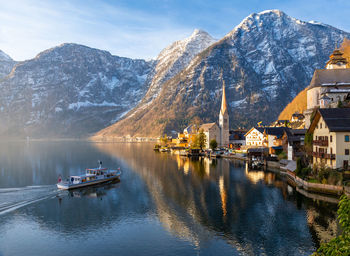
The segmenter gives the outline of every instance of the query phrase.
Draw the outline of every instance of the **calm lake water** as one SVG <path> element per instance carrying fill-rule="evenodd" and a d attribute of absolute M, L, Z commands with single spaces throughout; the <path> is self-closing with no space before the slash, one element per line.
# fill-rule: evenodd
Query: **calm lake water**
<path fill-rule="evenodd" d="M 319 245 L 320 241 L 327 241 L 336 235 L 338 231 L 336 219 L 336 204 L 310 200 L 297 192 L 275 173 L 247 170 L 244 162 L 221 159 L 212 162 L 207 159 L 190 161 L 189 159 L 165 153 L 154 153 L 151 144 L 93 143 L 79 142 L 16 142 L 0 144 L 0 255 L 61 255 L 278 255 L 310 255 Z M 86 167 L 97 167 L 97 160 L 102 160 L 105 167 L 114 168 L 121 167 L 123 174 L 119 183 L 109 184 L 69 192 L 56 190 L 57 175 L 67 176 L 82 173 Z"/>

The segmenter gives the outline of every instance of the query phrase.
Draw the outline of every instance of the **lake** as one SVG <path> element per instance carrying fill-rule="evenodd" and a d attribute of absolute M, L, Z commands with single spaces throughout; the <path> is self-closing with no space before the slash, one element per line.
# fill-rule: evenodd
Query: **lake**
<path fill-rule="evenodd" d="M 327 241 L 336 235 L 339 230 L 336 219 L 336 204 L 313 200 L 305 197 L 287 184 L 284 178 L 274 172 L 252 171 L 248 170 L 244 162 L 236 160 L 218 159 L 214 161 L 203 159 L 192 160 L 175 155 L 153 152 L 153 144 L 121 143 L 93 143 L 81 141 L 33 141 L 28 142 L 4 142 L 0 144 L 0 256 L 17 255 L 215 255 L 309 255 L 319 246 L 320 242 Z M 119 182 L 70 191 L 58 191 L 55 184 L 59 175 L 66 176 L 83 173 L 86 168 L 98 167 L 98 160 L 102 161 L 104 167 L 116 168 L 120 167 L 123 173 Z"/>

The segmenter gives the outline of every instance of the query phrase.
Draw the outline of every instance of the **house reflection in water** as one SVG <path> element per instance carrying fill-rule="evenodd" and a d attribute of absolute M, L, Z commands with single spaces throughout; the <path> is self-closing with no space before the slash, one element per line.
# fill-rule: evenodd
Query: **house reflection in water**
<path fill-rule="evenodd" d="M 218 236 L 238 251 L 251 255 L 264 254 L 268 251 L 272 255 L 280 254 L 291 255 L 295 252 L 295 243 L 302 248 L 307 248 L 320 238 L 318 233 L 323 231 L 315 228 L 311 229 L 308 225 L 312 220 L 317 224 L 319 219 L 315 218 L 306 219 L 304 210 L 298 210 L 298 198 L 293 191 L 288 192 L 288 184 L 282 180 L 278 179 L 275 173 L 259 171 L 253 171 L 246 169 L 244 163 L 240 161 L 230 161 L 226 159 L 220 159 L 213 161 L 206 159 L 190 159 L 175 155 L 154 153 L 150 150 L 148 154 L 142 147 L 126 148 L 111 144 L 101 146 L 97 145 L 101 151 L 120 157 L 132 166 L 132 171 L 138 174 L 146 185 L 155 205 L 156 214 L 162 226 L 172 234 L 190 242 L 198 248 L 205 248 L 211 240 Z M 310 230 L 315 230 L 315 234 L 310 234 Z M 302 207 L 309 207 L 307 204 Z"/>

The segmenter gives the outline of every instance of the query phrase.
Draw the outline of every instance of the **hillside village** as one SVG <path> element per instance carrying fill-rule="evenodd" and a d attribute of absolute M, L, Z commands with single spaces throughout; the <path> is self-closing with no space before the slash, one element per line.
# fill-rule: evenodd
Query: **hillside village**
<path fill-rule="evenodd" d="M 159 138 L 163 147 L 159 144 L 158 148 L 165 151 L 167 147 L 180 154 L 186 154 L 184 150 L 189 149 L 191 153 L 196 148 L 200 148 L 197 154 L 203 153 L 210 157 L 221 157 L 245 158 L 252 164 L 277 166 L 285 170 L 293 177 L 299 177 L 310 180 L 315 183 L 334 185 L 342 185 L 344 181 L 350 177 L 349 169 L 350 153 L 350 70 L 347 60 L 339 49 L 335 49 L 329 58 L 324 69 L 316 69 L 310 83 L 306 89 L 307 101 L 307 109 L 302 113 L 295 111 L 288 120 L 278 120 L 267 126 L 262 125 L 261 122 L 247 130 L 243 129 L 229 130 L 229 123 L 228 110 L 226 101 L 225 82 L 222 80 L 222 99 L 218 123 L 191 124 L 175 138 L 167 137 Z"/>

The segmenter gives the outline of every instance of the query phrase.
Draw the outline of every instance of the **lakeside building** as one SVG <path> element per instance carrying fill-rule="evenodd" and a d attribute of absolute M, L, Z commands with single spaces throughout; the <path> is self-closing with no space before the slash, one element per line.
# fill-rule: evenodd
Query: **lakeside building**
<path fill-rule="evenodd" d="M 246 147 L 250 148 L 259 147 L 264 147 L 269 148 L 269 153 L 271 154 L 275 154 L 283 150 L 282 144 L 282 137 L 285 131 L 291 129 L 287 127 L 253 127 L 245 134 L 246 142 Z"/>
<path fill-rule="evenodd" d="M 325 69 L 316 69 L 314 73 L 311 81 L 307 91 L 307 108 L 304 112 L 305 120 L 305 128 L 309 128 L 311 123 L 311 116 L 313 112 L 316 108 L 337 108 L 339 103 L 349 98 L 350 88 L 350 69 L 346 67 L 347 65 L 347 60 L 343 57 L 343 53 L 336 48 L 330 56 L 329 60 L 326 64 Z"/>
<path fill-rule="evenodd" d="M 236 130 L 230 130 L 229 133 L 229 148 L 240 148 L 240 147 L 245 145 L 246 144 L 245 135 L 247 131 L 245 130 L 238 129 Z"/>
<path fill-rule="evenodd" d="M 312 154 L 313 158 L 313 163 L 322 163 L 326 166 L 335 169 L 341 168 L 345 170 L 349 169 L 350 153 L 350 108 L 327 108 L 323 109 L 318 109 L 313 119 L 308 131 L 309 133 L 313 133 L 313 150 Z"/>
<path fill-rule="evenodd" d="M 308 130 L 304 129 L 286 129 L 282 137 L 282 144 L 283 150 L 287 155 L 287 159 L 296 161 L 297 158 L 302 156 L 305 155 L 304 143 L 306 131 Z"/>
<path fill-rule="evenodd" d="M 199 130 L 197 125 L 193 124 L 191 125 L 190 125 L 183 130 L 183 133 L 179 133 L 177 134 L 177 138 L 171 140 L 172 145 L 178 147 L 184 148 L 188 148 L 194 140 L 196 135 L 197 135 L 198 131 Z"/>

